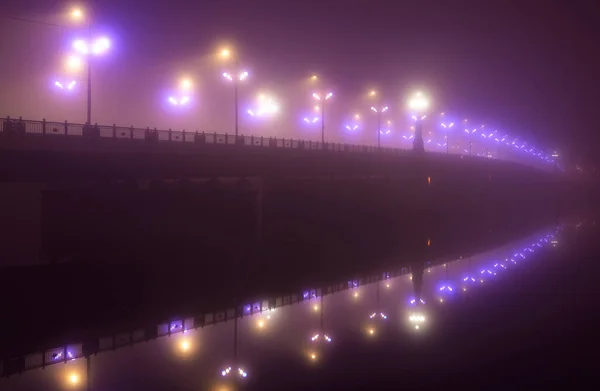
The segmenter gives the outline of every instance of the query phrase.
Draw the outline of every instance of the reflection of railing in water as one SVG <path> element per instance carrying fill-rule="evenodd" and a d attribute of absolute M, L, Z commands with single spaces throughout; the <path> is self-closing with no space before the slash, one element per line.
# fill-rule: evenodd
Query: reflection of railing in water
<path fill-rule="evenodd" d="M 136 329 L 130 332 L 114 334 L 108 337 L 94 338 L 92 343 L 76 343 L 18 357 L 0 363 L 0 376 L 6 376 L 59 363 L 65 363 L 71 360 L 107 351 L 112 351 L 119 348 L 131 346 L 135 344 L 179 333 L 183 333 L 188 330 L 226 322 L 246 316 L 250 316 L 274 309 L 298 303 L 303 303 L 336 293 L 401 276 L 411 272 L 406 266 L 394 271 L 368 275 L 363 278 L 341 282 L 321 288 L 305 290 L 300 293 L 276 297 L 271 299 L 256 301 L 241 305 L 237 308 L 200 314 L 196 316 L 171 321 Z M 426 263 L 426 268 L 451 262 L 447 259 L 442 259 Z M 549 239 L 547 235 L 544 242 L 555 246 L 557 241 Z M 382 312 L 381 317 L 386 318 Z M 447 286 L 443 285 L 440 290 Z"/>
<path fill-rule="evenodd" d="M 52 364 L 63 363 L 92 354 L 109 351 L 162 337 L 183 332 L 187 330 L 223 323 L 233 320 L 237 311 L 238 317 L 251 316 L 268 310 L 313 300 L 319 297 L 355 288 L 382 280 L 382 276 L 371 275 L 357 280 L 342 282 L 321 288 L 306 290 L 301 293 L 275 297 L 271 299 L 257 301 L 242 305 L 235 309 L 231 309 L 200 314 L 196 316 L 136 329 L 130 332 L 116 334 L 106 337 L 97 338 L 97 343 L 84 347 L 85 343 L 76 343 L 50 349 L 43 352 L 33 353 L 0 362 L 0 377 L 4 377 L 34 369 L 43 368 Z M 386 279 L 406 274 L 410 271 L 405 267 L 393 272 L 382 273 Z"/>

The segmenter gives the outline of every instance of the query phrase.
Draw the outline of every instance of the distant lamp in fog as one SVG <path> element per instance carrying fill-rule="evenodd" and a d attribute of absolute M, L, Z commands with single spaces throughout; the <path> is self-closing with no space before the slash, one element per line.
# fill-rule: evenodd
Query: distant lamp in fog
<path fill-rule="evenodd" d="M 170 96 L 168 99 L 168 101 L 171 105 L 176 106 L 183 106 L 189 104 L 190 100 L 191 100 L 189 96 L 184 96 L 179 98 L 173 97 L 175 96 Z"/>
<path fill-rule="evenodd" d="M 80 8 L 75 8 L 70 11 L 69 15 L 71 19 L 77 22 L 83 21 L 83 20 L 85 17 L 83 10 Z"/>
<path fill-rule="evenodd" d="M 55 80 L 54 85 L 57 89 L 69 91 L 75 90 L 74 89 L 76 85 L 77 84 L 75 80 L 73 80 L 71 81 L 63 84 L 63 83 L 59 81 L 56 81 Z"/>
<path fill-rule="evenodd" d="M 255 117 L 272 117 L 279 113 L 279 106 L 274 97 L 264 94 L 258 94 L 256 101 L 256 107 L 247 111 L 250 116 Z"/>
<path fill-rule="evenodd" d="M 191 79 L 185 78 L 180 81 L 180 88 L 185 91 L 188 91 L 192 89 L 193 85 Z"/>
<path fill-rule="evenodd" d="M 76 72 L 80 71 L 83 67 L 83 62 L 80 56 L 70 55 L 66 58 L 65 63 L 65 67 L 68 71 L 72 72 Z"/>

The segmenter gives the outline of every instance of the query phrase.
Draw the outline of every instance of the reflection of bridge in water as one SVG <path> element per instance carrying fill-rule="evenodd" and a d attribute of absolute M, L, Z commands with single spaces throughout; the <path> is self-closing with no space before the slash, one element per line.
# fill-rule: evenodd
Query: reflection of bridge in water
<path fill-rule="evenodd" d="M 323 348 L 336 340 L 334 318 L 344 319 L 347 311 L 332 317 L 324 334 L 324 318 L 329 302 L 324 298 L 347 291 L 352 291 L 345 295 L 350 302 L 369 302 L 368 307 L 358 317 L 360 325 L 367 337 L 376 337 L 379 329 L 372 315 L 380 314 L 383 322 L 396 313 L 390 312 L 400 296 L 402 301 L 401 322 L 414 332 L 422 332 L 435 308 L 461 295 L 469 294 L 524 262 L 545 249 L 556 247 L 561 229 L 553 227 L 489 251 L 477 254 L 465 254 L 457 259 L 441 258 L 425 262 L 412 262 L 408 265 L 391 271 L 377 271 L 349 281 L 345 280 L 322 287 L 306 288 L 296 293 L 260 299 L 245 300 L 239 306 L 220 311 L 214 311 L 177 318 L 165 322 L 133 328 L 129 331 L 100 337 L 88 337 L 86 341 L 53 348 L 4 361 L 0 367 L 0 375 L 6 376 L 59 363 L 79 362 L 81 358 L 86 357 L 87 376 L 80 365 L 74 373 L 70 366 L 67 380 L 84 379 L 91 376 L 91 355 L 131 346 L 162 337 L 182 335 L 174 341 L 180 354 L 191 354 L 199 342 L 194 330 L 217 324 L 233 322 L 233 356 L 226 352 L 225 367 L 236 371 L 239 364 L 244 378 L 251 372 L 248 368 L 248 359 L 238 355 L 238 322 L 252 318 L 251 324 L 246 324 L 244 338 L 248 338 L 247 332 L 248 328 L 263 332 L 273 326 L 273 322 L 285 322 L 285 316 L 274 310 L 296 304 L 306 304 L 308 313 L 318 313 L 320 320 L 307 328 L 302 350 L 308 361 L 320 360 Z M 224 376 L 230 373 L 223 369 Z"/>

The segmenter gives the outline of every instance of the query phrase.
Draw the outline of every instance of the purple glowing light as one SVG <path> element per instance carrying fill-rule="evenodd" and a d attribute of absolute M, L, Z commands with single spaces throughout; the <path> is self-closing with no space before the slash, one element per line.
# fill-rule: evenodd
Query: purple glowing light
<path fill-rule="evenodd" d="M 318 122 L 320 118 L 319 117 L 307 118 L 306 117 L 303 119 L 305 123 L 310 124 L 314 124 Z"/>
<path fill-rule="evenodd" d="M 168 101 L 171 105 L 176 106 L 181 106 L 186 105 L 190 102 L 190 98 L 189 96 L 185 96 L 180 98 L 179 99 L 172 96 L 171 95 L 168 99 Z"/>
<path fill-rule="evenodd" d="M 72 91 L 75 87 L 77 83 L 74 79 L 73 81 L 71 81 L 65 85 L 59 81 L 55 81 L 54 86 L 62 90 L 65 90 Z"/>
<path fill-rule="evenodd" d="M 91 42 L 81 39 L 75 40 L 72 45 L 73 49 L 79 53 L 85 55 L 91 54 L 95 55 L 99 55 L 103 54 L 109 50 L 111 45 L 110 40 L 106 37 L 100 37 Z"/>

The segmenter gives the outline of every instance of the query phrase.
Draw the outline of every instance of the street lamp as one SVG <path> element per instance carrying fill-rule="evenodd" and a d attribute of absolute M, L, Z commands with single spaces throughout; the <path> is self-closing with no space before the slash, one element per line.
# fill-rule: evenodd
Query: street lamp
<path fill-rule="evenodd" d="M 75 40 L 72 45 L 73 49 L 79 54 L 84 56 L 87 62 L 87 117 L 86 124 L 91 126 L 92 90 L 91 60 L 92 56 L 96 56 L 104 54 L 109 50 L 111 45 L 110 40 L 106 37 L 101 37 L 94 39 L 91 38 L 91 24 L 88 28 L 88 40 L 80 39 Z"/>
<path fill-rule="evenodd" d="M 410 110 L 415 113 L 412 117 L 415 121 L 415 136 L 413 142 L 413 150 L 420 152 L 424 152 L 424 147 L 422 135 L 422 125 L 421 121 L 425 119 L 426 117 L 425 113 L 429 107 L 429 100 L 420 92 L 416 92 L 408 101 L 408 105 Z"/>
<path fill-rule="evenodd" d="M 375 112 L 377 115 L 378 124 L 377 129 L 377 136 L 378 148 L 382 147 L 381 146 L 381 134 L 383 134 L 381 127 L 381 117 L 382 113 L 384 113 L 388 111 L 388 106 L 386 106 L 379 108 L 372 106 L 371 111 Z"/>
<path fill-rule="evenodd" d="M 319 102 L 319 105 L 321 113 L 321 123 L 322 143 L 326 142 L 325 141 L 325 102 L 333 97 L 333 92 L 329 92 L 325 94 L 313 93 L 312 95 L 313 99 L 314 99 Z"/>
<path fill-rule="evenodd" d="M 76 85 L 77 84 L 75 80 L 72 80 L 68 82 L 62 82 L 57 80 L 57 81 L 54 82 L 54 85 L 57 89 L 69 91 L 75 90 L 74 89 Z"/>
<path fill-rule="evenodd" d="M 454 125 L 453 121 L 448 123 L 441 123 L 441 125 L 445 130 L 446 134 L 445 136 L 446 140 L 447 154 L 449 153 L 449 143 L 448 132 Z"/>
<path fill-rule="evenodd" d="M 179 88 L 177 94 L 169 96 L 167 100 L 171 105 L 176 106 L 184 106 L 189 104 L 191 100 L 191 96 L 190 96 L 192 92 L 193 84 L 192 80 L 188 78 L 182 78 L 179 83 Z"/>
<path fill-rule="evenodd" d="M 226 48 L 220 51 L 220 56 L 224 59 L 228 60 L 233 58 L 234 62 L 234 68 L 233 73 L 225 72 L 222 74 L 224 78 L 232 83 L 234 88 L 234 99 L 235 125 L 235 136 L 237 137 L 239 133 L 239 101 L 238 94 L 239 82 L 245 80 L 249 75 L 249 72 L 240 70 L 239 63 L 239 59 L 230 49 Z"/>
<path fill-rule="evenodd" d="M 273 97 L 268 95 L 263 94 L 259 94 L 257 98 L 257 106 L 253 109 L 248 109 L 248 114 L 253 117 L 270 117 L 274 116 L 279 113 L 279 105 Z"/>

